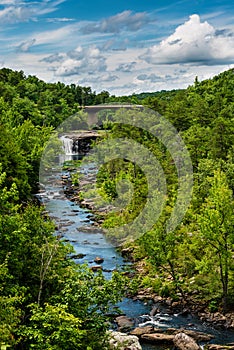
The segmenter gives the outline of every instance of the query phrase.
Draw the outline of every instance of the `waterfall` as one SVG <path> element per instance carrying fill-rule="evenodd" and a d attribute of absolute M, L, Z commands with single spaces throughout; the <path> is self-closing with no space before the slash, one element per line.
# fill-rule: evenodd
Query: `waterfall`
<path fill-rule="evenodd" d="M 63 148 L 66 156 L 67 155 L 72 155 L 77 153 L 74 152 L 73 141 L 73 140 L 67 136 L 61 136 L 60 139 L 63 143 Z"/>

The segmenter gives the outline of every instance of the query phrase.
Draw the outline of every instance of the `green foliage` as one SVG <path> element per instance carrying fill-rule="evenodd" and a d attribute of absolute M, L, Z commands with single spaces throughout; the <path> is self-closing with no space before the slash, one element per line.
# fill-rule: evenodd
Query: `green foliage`
<path fill-rule="evenodd" d="M 85 339 L 87 335 L 87 331 L 81 330 L 82 321 L 78 318 L 68 312 L 66 305 L 53 306 L 46 303 L 44 308 L 41 308 L 36 305 L 31 305 L 31 312 L 30 325 L 22 329 L 20 333 L 23 336 L 28 340 L 28 345 L 24 345 L 29 349 L 41 349 L 39 350 L 52 349 L 57 350 L 62 349 L 66 350 L 73 349 L 88 349 L 85 345 Z"/>
<path fill-rule="evenodd" d="M 233 223 L 234 217 L 234 209 L 233 194 L 228 186 L 225 174 L 220 171 L 215 171 L 214 176 L 211 180 L 211 187 L 206 201 L 202 207 L 202 212 L 198 217 L 198 221 L 202 237 L 203 240 L 208 249 L 208 253 L 210 256 L 210 261 L 213 261 L 213 272 L 218 271 L 223 293 L 223 307 L 225 312 L 227 310 L 229 291 L 230 272 L 234 268 L 233 261 L 234 235 Z"/>
<path fill-rule="evenodd" d="M 20 306 L 22 299 L 22 295 L 8 296 L 4 296 L 4 288 L 6 288 L 6 284 L 10 282 L 10 278 L 8 269 L 7 264 L 7 258 L 4 263 L 0 265 L 0 276 L 1 280 L 0 295 L 0 346 L 4 344 L 9 347 L 11 347 L 17 344 L 17 340 L 13 335 L 14 330 L 20 325 L 20 319 L 22 315 L 22 310 L 21 312 Z"/>
<path fill-rule="evenodd" d="M 17 203 L 17 192 L 13 184 L 9 190 L 2 185 L 6 176 L 2 172 L 0 186 L 1 211 L 0 220 L 0 267 L 1 277 L 0 302 L 0 327 L 1 331 L 0 342 L 16 346 L 26 349 L 70 349 L 74 348 L 99 350 L 104 349 L 106 331 L 108 327 L 106 316 L 110 311 L 115 303 L 120 300 L 126 288 L 126 279 L 115 272 L 111 280 L 107 281 L 101 273 L 95 275 L 87 266 L 77 266 L 67 257 L 72 251 L 71 247 L 61 242 L 53 235 L 54 229 L 53 224 L 42 216 L 42 209 L 29 205 L 25 208 L 21 208 Z M 22 317 L 25 313 L 26 317 Z"/>
<path fill-rule="evenodd" d="M 106 281 L 101 273 L 96 275 L 87 267 L 83 265 L 69 270 L 66 275 L 66 279 L 60 279 L 57 293 L 49 297 L 49 303 L 44 303 L 43 307 L 33 304 L 30 306 L 31 310 L 31 316 L 28 325 L 22 327 L 19 332 L 23 339 L 24 347 L 31 349 L 35 348 L 38 349 L 87 349 L 100 350 L 106 348 L 106 332 L 108 325 L 106 314 L 112 310 L 112 306 L 121 299 L 122 294 L 126 287 L 126 281 L 120 274 L 114 274 L 111 280 Z"/>
<path fill-rule="evenodd" d="M 97 94 L 88 87 L 83 87 L 72 84 L 68 86 L 62 83 L 46 83 L 33 76 L 26 77 L 22 71 L 18 73 L 4 67 L 0 72 L 0 281 L 0 347 L 20 349 L 69 349 L 100 350 L 106 348 L 106 331 L 109 326 L 107 314 L 113 313 L 113 306 L 127 292 L 135 293 L 138 286 L 148 288 L 165 297 L 184 298 L 190 297 L 207 305 L 211 312 L 219 310 L 221 299 L 225 311 L 233 306 L 234 274 L 233 258 L 234 244 L 233 222 L 234 158 L 233 99 L 234 69 L 227 71 L 214 78 L 201 82 L 197 81 L 185 90 L 150 93 L 120 97 L 110 96 L 107 90 Z M 133 279 L 130 284 L 121 274 L 114 273 L 111 280 L 106 280 L 101 273 L 94 274 L 87 266 L 76 265 L 69 257 L 72 247 L 57 239 L 54 233 L 54 225 L 43 215 L 43 209 L 34 205 L 31 194 L 37 190 L 40 159 L 46 143 L 52 135 L 51 148 L 47 149 L 44 167 L 48 167 L 61 145 L 53 131 L 70 116 L 74 115 L 63 127 L 87 128 L 87 115 L 80 110 L 80 106 L 107 102 L 140 103 L 162 114 L 179 130 L 189 150 L 194 167 L 194 190 L 191 204 L 180 226 L 172 232 L 166 233 L 165 224 L 176 200 L 178 186 L 176 169 L 168 150 L 149 132 L 136 128 L 129 127 L 135 112 L 130 110 L 122 119 L 124 125 L 109 123 L 115 119 L 114 113 L 107 110 L 99 115 L 99 122 L 102 122 L 106 138 L 127 137 L 149 149 L 162 165 L 167 183 L 167 195 L 166 204 L 158 221 L 151 230 L 133 243 L 136 260 L 144 259 L 146 275 Z M 100 169 L 97 181 L 99 194 L 107 201 L 117 201 L 119 181 L 123 186 L 123 201 L 126 205 L 122 210 L 108 214 L 103 225 L 110 227 L 131 222 L 142 211 L 148 192 L 146 176 L 140 167 L 126 159 L 117 159 L 107 163 Z M 147 121 L 151 131 L 157 130 L 158 124 L 153 123 L 149 112 Z M 65 164 L 64 171 L 79 166 L 78 162 Z M 77 185 L 80 179 L 74 173 L 73 182 Z M 131 189 L 126 183 L 132 183 Z"/>
<path fill-rule="evenodd" d="M 167 201 L 160 219 L 156 224 L 153 229 L 134 242 L 134 258 L 145 258 L 151 265 L 156 275 L 160 275 L 166 282 L 162 283 L 161 290 L 157 284 L 159 278 L 155 277 L 155 290 L 165 296 L 172 295 L 177 291 L 182 298 L 187 298 L 188 294 L 199 301 L 205 301 L 211 310 L 217 309 L 222 298 L 224 310 L 233 306 L 233 289 L 234 285 L 233 266 L 234 237 L 233 226 L 234 155 L 233 105 L 234 69 L 231 69 L 214 78 L 201 82 L 196 79 L 194 84 L 185 90 L 167 92 L 147 93 L 118 98 L 110 97 L 112 102 L 131 102 L 132 96 L 144 105 L 160 113 L 171 122 L 180 132 L 190 153 L 194 168 L 194 185 L 192 202 L 180 226 L 173 232 L 166 233 L 165 223 L 170 214 L 177 195 L 177 175 L 171 158 L 167 151 L 150 133 L 146 133 L 131 127 L 110 123 L 115 119 L 115 115 L 107 111 L 102 116 L 109 138 L 125 137 L 133 139 L 148 148 L 156 156 L 163 168 L 167 183 Z M 132 221 L 142 210 L 147 187 L 143 173 L 137 166 L 123 160 L 115 160 L 101 169 L 98 178 L 98 182 L 102 196 L 114 200 L 117 196 L 116 186 L 119 180 L 126 178 L 132 183 L 134 191 L 133 200 L 122 211 L 109 214 L 105 219 L 104 226 L 108 227 L 121 225 Z M 142 287 L 153 286 L 154 277 L 150 275 L 147 269 L 147 276 L 142 277 Z M 125 113 L 123 123 L 131 122 L 131 112 Z"/>

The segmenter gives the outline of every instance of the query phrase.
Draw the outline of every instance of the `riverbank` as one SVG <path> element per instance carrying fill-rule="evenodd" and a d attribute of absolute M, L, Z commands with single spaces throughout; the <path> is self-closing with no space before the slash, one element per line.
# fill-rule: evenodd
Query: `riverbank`
<path fill-rule="evenodd" d="M 135 294 L 128 295 L 134 300 L 140 300 L 151 304 L 151 310 L 149 314 L 152 318 L 163 308 L 168 315 L 178 315 L 185 316 L 190 314 L 198 318 L 200 322 L 217 329 L 225 333 L 228 329 L 230 332 L 234 331 L 234 313 L 230 312 L 224 315 L 222 312 L 210 312 L 206 304 L 207 303 L 197 302 L 192 295 L 186 295 L 186 299 L 178 294 L 176 300 L 172 297 L 169 296 L 165 297 L 160 296 L 152 290 L 154 289 L 149 287 L 147 288 L 139 288 Z M 62 179 L 63 183 L 66 187 L 66 194 L 71 201 L 76 202 L 83 207 L 89 209 L 94 216 L 95 226 L 100 226 L 109 210 L 108 206 L 96 211 L 95 204 L 92 200 L 84 200 L 82 192 L 86 186 L 94 182 L 95 178 L 94 174 L 90 174 L 87 172 L 85 176 L 83 176 L 82 181 L 78 182 L 74 187 L 69 176 Z M 144 259 L 136 259 L 134 252 L 134 248 L 130 246 L 131 247 L 122 247 L 120 251 L 124 259 L 131 263 L 134 271 L 130 273 L 132 278 L 133 274 L 142 280 L 147 274 L 147 270 L 144 265 Z M 145 341 L 150 338 L 149 342 L 157 340 L 158 336 L 145 336 Z M 153 333 L 151 330 L 150 334 L 160 333 L 153 326 Z M 222 349 L 219 345 L 215 348 L 214 343 L 210 349 Z M 229 341 L 224 343 L 227 345 L 231 343 L 232 339 L 229 339 Z M 152 321 L 152 319 L 146 319 L 145 323 Z M 188 323 L 188 328 L 192 327 L 192 324 Z M 178 333 L 178 328 L 174 334 L 174 335 Z M 160 334 L 167 334 L 166 331 Z M 142 338 L 142 334 L 138 337 Z M 233 342 L 234 340 L 234 332 L 233 334 Z M 233 349 L 233 347 L 229 347 L 229 349 Z M 119 330 L 122 330 L 120 326 Z"/>

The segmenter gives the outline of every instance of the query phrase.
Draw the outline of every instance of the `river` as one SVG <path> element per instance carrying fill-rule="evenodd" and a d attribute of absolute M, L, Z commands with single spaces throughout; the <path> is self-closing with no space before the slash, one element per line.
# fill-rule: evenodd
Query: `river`
<path fill-rule="evenodd" d="M 61 177 L 67 178 L 71 175 L 67 172 L 57 172 L 55 171 L 48 175 L 45 187 L 39 193 L 40 200 L 45 204 L 51 218 L 55 221 L 57 228 L 56 234 L 73 245 L 76 257 L 75 260 L 78 264 L 84 263 L 88 263 L 90 267 L 97 265 L 94 260 L 98 256 L 103 258 L 102 268 L 106 278 L 110 278 L 112 270 L 122 270 L 130 263 L 123 260 L 123 257 L 108 243 L 103 234 L 96 224 L 92 215 L 87 209 L 83 208 L 77 203 L 71 201 L 64 196 L 64 190 L 61 186 Z M 215 335 L 214 343 L 225 343 L 234 341 L 234 335 L 232 331 L 216 330 L 200 322 L 196 317 L 189 315 L 169 314 L 167 310 L 158 305 L 160 311 L 153 317 L 149 315 L 152 308 L 152 303 L 129 299 L 125 299 L 118 305 L 123 313 L 134 319 L 136 326 L 151 325 L 164 329 L 171 327 L 178 328 L 183 327 L 189 329 L 210 333 Z M 168 347 L 161 347 L 154 345 L 146 344 L 142 344 L 142 350 L 168 349 Z M 66 155 L 66 160 L 80 158 L 76 155 Z M 83 169 L 87 172 L 89 169 Z M 67 153 L 70 151 L 66 149 Z"/>

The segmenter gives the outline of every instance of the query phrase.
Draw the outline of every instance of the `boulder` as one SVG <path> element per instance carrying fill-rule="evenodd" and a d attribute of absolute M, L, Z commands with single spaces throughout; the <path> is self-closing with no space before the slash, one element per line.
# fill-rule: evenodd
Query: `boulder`
<path fill-rule="evenodd" d="M 165 344 L 163 343 L 169 344 L 173 344 L 174 336 L 175 335 L 171 335 L 162 333 L 153 333 L 151 334 L 145 334 L 141 336 L 141 339 L 147 342 L 149 342 L 155 344 Z"/>
<path fill-rule="evenodd" d="M 131 335 L 134 335 L 140 338 L 141 336 L 145 334 L 149 334 L 154 332 L 154 328 L 151 326 L 147 326 L 143 327 L 137 327 L 130 332 Z"/>
<path fill-rule="evenodd" d="M 109 339 L 110 349 L 112 350 L 116 349 L 121 350 L 142 350 L 142 348 L 137 337 L 133 335 L 127 335 L 123 333 L 119 332 L 111 331 L 110 334 L 110 341 Z"/>
<path fill-rule="evenodd" d="M 195 340 L 186 334 L 181 332 L 177 334 L 176 334 L 174 338 L 174 345 L 180 350 L 199 350 L 201 349 L 195 341 Z"/>
<path fill-rule="evenodd" d="M 115 320 L 118 326 L 118 330 L 120 331 L 127 332 L 131 330 L 134 326 L 134 321 L 130 318 L 126 316 L 118 316 Z"/>
<path fill-rule="evenodd" d="M 102 264 L 104 262 L 104 258 L 99 257 L 97 256 L 94 260 L 94 262 L 98 264 Z"/>
<path fill-rule="evenodd" d="M 202 332 L 190 330 L 181 329 L 178 333 L 184 333 L 189 336 L 193 338 L 195 341 L 200 342 L 207 342 L 214 338 L 214 336 L 210 334 L 207 334 Z"/>

